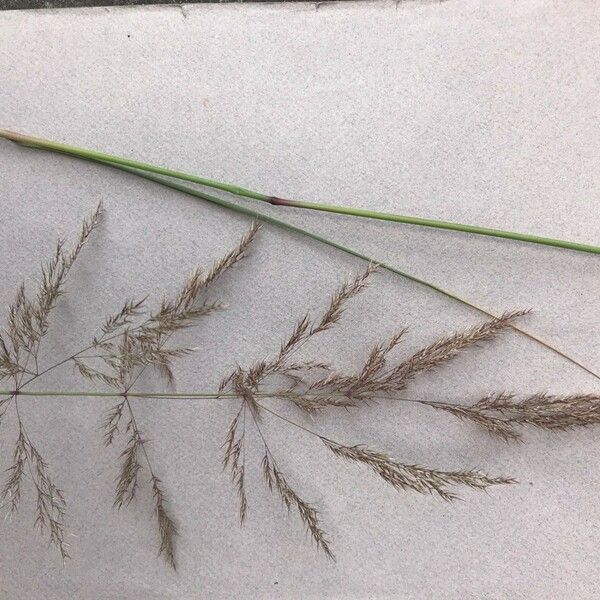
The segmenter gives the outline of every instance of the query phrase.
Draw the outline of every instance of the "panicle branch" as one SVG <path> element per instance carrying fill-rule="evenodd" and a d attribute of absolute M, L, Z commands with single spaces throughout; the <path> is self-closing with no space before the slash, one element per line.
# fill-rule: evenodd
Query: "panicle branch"
<path fill-rule="evenodd" d="M 225 449 L 223 461 L 223 469 L 230 468 L 231 478 L 236 488 L 239 500 L 239 514 L 240 522 L 243 526 L 247 516 L 248 505 L 245 487 L 245 428 L 246 404 L 242 403 L 241 407 L 231 423 L 224 444 Z M 238 432 L 238 427 L 241 419 L 241 433 Z"/>
<path fill-rule="evenodd" d="M 245 401 L 255 418 L 259 418 L 259 412 L 256 401 L 256 396 L 260 386 L 267 377 L 279 375 L 292 383 L 287 392 L 304 382 L 303 375 L 323 371 L 329 371 L 330 367 L 326 362 L 305 361 L 290 363 L 291 355 L 312 337 L 333 327 L 339 320 L 344 310 L 346 302 L 353 298 L 367 287 L 369 277 L 378 270 L 375 265 L 369 265 L 365 271 L 346 281 L 332 297 L 328 307 L 320 319 L 315 321 L 307 314 L 299 320 L 288 339 L 282 344 L 278 353 L 273 359 L 260 361 L 246 369 L 239 367 L 226 377 L 221 383 L 219 389 L 220 393 L 229 388 Z"/>
<path fill-rule="evenodd" d="M 160 540 L 159 555 L 163 555 L 170 566 L 176 571 L 175 551 L 174 545 L 178 532 L 174 521 L 170 514 L 164 492 L 163 492 L 160 479 L 153 475 L 152 478 L 152 486 L 155 505 L 155 514 L 158 523 Z"/>
<path fill-rule="evenodd" d="M 538 393 L 524 397 L 520 400 L 510 393 L 489 394 L 471 405 L 465 405 L 437 402 L 421 402 L 436 409 L 448 412 L 459 418 L 471 421 L 490 433 L 507 441 L 521 439 L 519 428 L 530 426 L 549 431 L 562 431 L 577 427 L 584 427 L 600 423 L 600 394 L 590 394 L 552 395 L 544 393 Z"/>
<path fill-rule="evenodd" d="M 130 418 L 126 430 L 130 434 L 128 442 L 125 448 L 120 455 L 122 461 L 119 473 L 116 479 L 116 488 L 114 506 L 118 508 L 129 505 L 135 496 L 138 486 L 138 477 L 139 473 L 142 469 L 139 459 L 139 455 L 145 442 L 141 434 Z"/>
<path fill-rule="evenodd" d="M 95 356 L 103 362 L 103 367 L 92 365 L 85 355 L 74 359 L 80 374 L 88 379 L 100 381 L 113 387 L 129 389 L 139 376 L 139 371 L 150 366 L 156 368 L 169 384 L 174 384 L 172 361 L 194 351 L 194 348 L 165 348 L 166 341 L 177 331 L 197 324 L 198 320 L 223 307 L 221 303 L 200 299 L 200 295 L 221 275 L 244 258 L 259 229 L 259 225 L 253 224 L 249 231 L 242 237 L 236 246 L 223 257 L 216 261 L 206 275 L 200 267 L 193 271 L 174 298 L 165 298 L 156 311 L 148 311 L 145 300 L 127 300 L 119 312 L 107 318 L 101 328 L 102 336 L 93 339 L 92 348 L 101 354 Z"/>
<path fill-rule="evenodd" d="M 47 531 L 50 544 L 54 545 L 59 551 L 63 560 L 69 558 L 68 547 L 64 539 L 66 504 L 62 491 L 56 486 L 50 476 L 48 466 L 41 455 L 29 439 L 21 422 L 19 422 L 19 433 L 13 453 L 14 462 L 8 470 L 8 478 L 0 494 L 0 499 L 7 502 L 11 513 L 17 512 L 21 498 L 21 486 L 27 470 L 29 474 L 36 493 L 36 514 L 34 525 L 42 534 Z"/>
<path fill-rule="evenodd" d="M 475 489 L 482 490 L 493 485 L 516 483 L 514 479 L 506 477 L 490 477 L 478 471 L 472 470 L 450 471 L 444 471 L 422 467 L 417 465 L 402 464 L 394 460 L 384 453 L 371 450 L 360 445 L 346 446 L 324 439 L 324 444 L 336 455 L 347 460 L 363 464 L 369 467 L 386 482 L 398 490 L 411 489 L 420 493 L 436 494 L 445 500 L 451 501 L 459 497 L 447 486 L 462 485 Z"/>
<path fill-rule="evenodd" d="M 266 448 L 261 464 L 266 484 L 271 491 L 275 488 L 288 511 L 294 508 L 296 510 L 318 548 L 322 550 L 328 558 L 335 560 L 335 556 L 331 548 L 325 533 L 321 527 L 318 512 L 316 508 L 304 500 L 291 488 L 283 474 L 279 470 L 275 464 L 269 459 L 270 451 Z"/>
<path fill-rule="evenodd" d="M 149 365 L 156 368 L 169 384 L 174 385 L 172 362 L 196 349 L 179 347 L 169 348 L 165 346 L 172 335 L 183 328 L 196 324 L 199 319 L 220 308 L 222 304 L 200 299 L 201 294 L 225 272 L 244 258 L 259 229 L 258 224 L 254 224 L 231 251 L 216 261 L 206 275 L 200 267 L 193 271 L 174 298 L 163 300 L 155 312 L 148 311 L 144 300 L 128 300 L 118 313 L 106 319 L 101 329 L 101 335 L 93 340 L 91 347 L 98 353 L 94 358 L 102 360 L 104 367 L 93 366 L 91 357 L 81 356 L 73 359 L 81 375 L 93 381 L 101 381 L 120 390 L 124 398 L 109 411 L 103 423 L 105 445 L 112 444 L 118 432 L 125 407 L 130 416 L 125 431 L 129 433 L 128 443 L 121 454 L 122 462 L 116 482 L 115 506 L 119 508 L 130 503 L 134 498 L 139 486 L 139 475 L 142 469 L 141 460 L 146 461 L 152 487 L 160 539 L 159 552 L 174 569 L 176 568 L 174 541 L 177 535 L 177 529 L 168 509 L 162 484 L 154 472 L 127 393 Z M 243 450 L 243 433 L 241 439 L 231 441 L 227 459 L 232 461 L 232 476 L 236 484 L 240 498 L 240 518 L 243 523 L 246 515 L 247 505 L 244 487 L 244 461 L 238 459 Z M 235 438 L 237 420 L 232 425 L 232 434 Z"/>

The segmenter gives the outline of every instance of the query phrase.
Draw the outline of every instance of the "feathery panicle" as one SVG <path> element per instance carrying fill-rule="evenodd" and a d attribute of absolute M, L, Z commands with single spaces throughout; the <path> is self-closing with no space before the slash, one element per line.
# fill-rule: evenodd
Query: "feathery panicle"
<path fill-rule="evenodd" d="M 74 246 L 70 251 L 66 251 L 64 241 L 59 238 L 53 256 L 42 268 L 41 281 L 36 298 L 32 301 L 27 296 L 24 284 L 20 285 L 14 302 L 9 308 L 6 338 L 0 334 L 0 379 L 10 375 L 18 385 L 23 374 L 28 373 L 27 366 L 32 358 L 35 363 L 35 375 L 38 371 L 37 360 L 41 339 L 46 335 L 49 325 L 49 315 L 62 293 L 66 277 L 90 235 L 100 222 L 103 207 L 99 204 L 96 210 L 83 224 L 81 232 Z M 19 435 L 14 454 L 14 462 L 9 471 L 9 477 L 2 491 L 3 500 L 9 498 L 12 511 L 16 510 L 20 500 L 23 475 L 27 464 L 37 495 L 35 526 L 41 531 L 48 530 L 50 542 L 58 548 L 64 561 L 69 556 L 64 539 L 65 501 L 60 489 L 55 485 L 50 477 L 47 464 L 25 433 L 18 411 Z"/>
<path fill-rule="evenodd" d="M 344 374 L 336 372 L 327 363 L 308 361 L 291 363 L 289 359 L 293 352 L 314 335 L 327 330 L 337 323 L 344 308 L 344 303 L 365 288 L 369 277 L 377 268 L 370 265 L 368 269 L 343 285 L 333 296 L 327 309 L 319 321 L 315 323 L 308 314 L 299 320 L 288 339 L 282 344 L 276 357 L 270 360 L 261 360 L 248 369 L 238 368 L 223 380 L 219 388 L 219 393 L 229 388 L 246 401 L 255 416 L 259 415 L 256 399 L 266 378 L 277 375 L 289 380 L 286 387 L 272 390 L 271 396 L 285 398 L 306 412 L 315 412 L 328 407 L 339 407 L 348 408 L 371 402 L 383 395 L 391 396 L 404 390 L 408 383 L 419 374 L 435 368 L 454 357 L 463 350 L 480 342 L 489 340 L 510 326 L 514 320 L 528 311 L 523 311 L 508 313 L 474 328 L 443 338 L 414 354 L 409 358 L 387 369 L 388 355 L 400 344 L 406 329 L 401 329 L 388 340 L 375 345 L 367 357 L 361 370 L 355 374 Z M 326 373 L 315 378 L 319 371 Z"/>
<path fill-rule="evenodd" d="M 59 239 L 53 256 L 42 268 L 41 282 L 35 300 L 30 300 L 27 296 L 24 283 L 19 286 L 15 300 L 9 308 L 8 321 L 4 336 L 0 331 L 0 379 L 13 376 L 17 389 L 21 384 L 25 372 L 36 378 L 38 374 L 38 354 L 41 341 L 48 331 L 50 314 L 62 294 L 66 277 L 93 230 L 100 224 L 102 208 L 100 203 L 94 213 L 83 222 L 82 229 L 72 250 L 66 251 L 64 241 Z M 21 485 L 26 465 L 37 495 L 35 526 L 41 531 L 48 531 L 50 543 L 56 546 L 64 561 L 68 556 L 67 546 L 64 540 L 64 526 L 66 505 L 62 492 L 52 481 L 47 464 L 27 435 L 19 414 L 16 395 L 0 402 L 2 406 L 13 398 L 19 425 L 19 434 L 15 448 L 13 465 L 9 469 L 9 477 L 1 493 L 2 500 L 8 500 L 12 511 L 17 510 L 21 495 Z M 27 369 L 29 362 L 35 362 L 35 373 Z"/>
<path fill-rule="evenodd" d="M 458 497 L 447 487 L 451 485 L 461 485 L 481 490 L 494 485 L 516 483 L 513 479 L 505 477 L 490 477 L 475 470 L 451 471 L 443 471 L 426 468 L 420 466 L 401 464 L 394 460 L 384 453 L 374 451 L 359 445 L 349 447 L 338 444 L 329 440 L 323 439 L 324 444 L 337 456 L 368 466 L 384 480 L 398 490 L 411 489 L 420 493 L 436 494 L 445 500 L 453 500 Z"/>
<path fill-rule="evenodd" d="M 515 483 L 510 477 L 491 477 L 475 470 L 444 471 L 396 461 L 388 455 L 359 445 L 347 446 L 331 440 L 257 402 L 263 398 L 281 398 L 312 414 L 327 407 L 349 408 L 384 399 L 416 402 L 473 422 L 490 433 L 506 440 L 519 439 L 523 427 L 530 426 L 548 430 L 560 430 L 600 423 L 600 396 L 594 393 L 557 396 L 536 393 L 519 400 L 509 393 L 489 395 L 470 405 L 404 398 L 399 395 L 413 379 L 444 364 L 468 348 L 496 337 L 527 311 L 507 313 L 472 329 L 444 337 L 415 353 L 407 359 L 393 362 L 389 356 L 402 340 L 405 329 L 372 347 L 361 367 L 354 373 L 338 373 L 326 362 L 315 360 L 292 360 L 292 355 L 316 334 L 329 330 L 339 322 L 348 301 L 364 290 L 376 266 L 371 265 L 363 272 L 343 284 L 333 296 L 320 318 L 303 315 L 273 358 L 260 360 L 248 368 L 238 367 L 220 383 L 218 397 L 228 389 L 242 402 L 230 425 L 224 443 L 223 468 L 229 470 L 238 495 L 240 520 L 243 525 L 248 509 L 246 490 L 246 412 L 251 416 L 266 448 L 260 467 L 269 490 L 278 495 L 288 510 L 296 510 L 315 543 L 330 558 L 334 558 L 316 508 L 301 498 L 280 471 L 260 427 L 263 410 L 320 439 L 336 456 L 368 467 L 397 490 L 408 489 L 453 501 L 457 485 L 482 490 L 494 485 Z M 59 239 L 53 257 L 42 267 L 42 280 L 36 297 L 30 300 L 22 284 L 10 309 L 6 328 L 0 331 L 0 379 L 13 377 L 16 391 L 0 401 L 0 420 L 13 400 L 20 429 L 8 475 L 0 494 L 0 498 L 12 513 L 18 509 L 24 475 L 29 472 L 37 493 L 36 526 L 49 532 L 50 542 L 57 546 L 64 560 L 68 555 L 64 537 L 65 502 L 61 490 L 52 483 L 47 465 L 25 432 L 16 399 L 20 389 L 49 370 L 70 360 L 85 379 L 117 389 L 121 400 L 110 409 L 103 422 L 105 445 L 112 444 L 125 417 L 127 442 L 120 455 L 121 463 L 116 482 L 114 505 L 119 508 L 132 502 L 141 483 L 142 462 L 149 475 L 160 542 L 159 553 L 174 570 L 176 566 L 174 545 L 177 531 L 161 481 L 155 474 L 130 401 L 130 391 L 148 366 L 155 368 L 172 385 L 174 381 L 172 363 L 196 349 L 166 346 L 172 335 L 222 307 L 221 303 L 204 299 L 203 294 L 215 280 L 244 257 L 259 228 L 255 223 L 232 250 L 214 263 L 208 272 L 195 268 L 174 297 L 164 299 L 154 311 L 148 308 L 145 300 L 127 300 L 119 311 L 106 319 L 89 347 L 40 372 L 37 362 L 40 341 L 49 329 L 49 315 L 62 294 L 67 274 L 101 218 L 102 209 L 101 205 L 85 223 L 73 248 L 68 251 Z"/>
<path fill-rule="evenodd" d="M 433 369 L 457 356 L 461 351 L 480 342 L 489 340 L 509 327 L 513 321 L 527 311 L 505 313 L 502 317 L 487 322 L 463 332 L 443 338 L 419 351 L 395 366 L 385 370 L 387 356 L 392 349 L 396 347 L 402 338 L 403 331 L 398 332 L 386 343 L 376 345 L 369 355 L 360 373 L 356 375 L 347 375 L 331 372 L 322 378 L 306 384 L 305 391 L 318 395 L 304 398 L 301 403 L 310 411 L 318 410 L 328 405 L 348 407 L 370 402 L 383 394 L 391 397 L 403 391 L 411 380 L 419 374 Z M 291 399 L 298 405 L 297 400 Z"/>
<path fill-rule="evenodd" d="M 80 234 L 73 248 L 69 251 L 65 251 L 65 242 L 59 238 L 53 256 L 42 268 L 41 282 L 35 300 L 30 300 L 27 296 L 24 283 L 19 286 L 15 300 L 10 306 L 6 331 L 6 339 L 0 333 L 0 379 L 9 376 L 13 377 L 26 372 L 26 365 L 32 357 L 37 367 L 37 357 L 41 340 L 46 335 L 49 325 L 49 315 L 62 293 L 66 277 L 93 230 L 100 224 L 102 213 L 102 207 L 100 203 L 94 213 L 84 221 Z"/>
<path fill-rule="evenodd" d="M 93 340 L 91 346 L 96 354 L 88 357 L 85 352 L 74 356 L 73 360 L 81 375 L 92 381 L 100 381 L 121 391 L 124 399 L 111 409 L 103 423 L 105 444 L 110 445 L 118 431 L 124 408 L 130 413 L 127 430 L 130 434 L 128 443 L 121 454 L 122 464 L 116 483 L 115 506 L 119 508 L 130 503 L 137 491 L 139 473 L 142 468 L 140 458 L 146 462 L 150 473 L 161 542 L 159 553 L 165 555 L 168 563 L 175 569 L 173 546 L 176 528 L 166 508 L 165 496 L 159 480 L 154 474 L 127 393 L 148 366 L 155 367 L 169 384 L 174 385 L 172 361 L 192 352 L 193 348 L 167 348 L 166 343 L 175 332 L 193 325 L 201 318 L 223 307 L 220 303 L 201 300 L 200 296 L 217 278 L 244 258 L 260 226 L 255 223 L 232 250 L 215 262 L 206 275 L 200 267 L 193 271 L 173 299 L 164 299 L 156 311 L 148 311 L 143 300 L 128 300 L 118 313 L 107 318 L 101 328 L 101 335 Z M 243 437 L 235 439 L 237 423 L 235 419 L 230 432 L 232 436 L 226 455 L 226 462 L 231 461 L 232 474 L 240 499 L 240 518 L 244 522 L 247 506 L 244 484 Z M 99 366 L 91 361 L 102 361 Z"/>

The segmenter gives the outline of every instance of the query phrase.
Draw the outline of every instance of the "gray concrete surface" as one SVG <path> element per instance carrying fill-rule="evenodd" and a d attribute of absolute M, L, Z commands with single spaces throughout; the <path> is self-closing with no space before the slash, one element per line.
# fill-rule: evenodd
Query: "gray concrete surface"
<path fill-rule="evenodd" d="M 464 0 L 441 3 L 310 5 L 160 7 L 0 13 L 0 126 L 160 163 L 270 192 L 564 237 L 590 243 L 599 243 L 598 194 L 600 187 L 600 4 L 593 2 L 497 2 Z M 314 550 L 294 515 L 288 516 L 260 482 L 258 437 L 249 430 L 249 520 L 245 529 L 238 526 L 235 492 L 220 467 L 221 445 L 234 408 L 209 403 L 142 401 L 134 403 L 158 473 L 168 491 L 181 528 L 179 572 L 173 573 L 157 558 L 148 487 L 126 511 L 110 509 L 118 450 L 104 450 L 98 426 L 110 401 L 53 398 L 23 401 L 24 419 L 68 498 L 72 559 L 66 566 L 31 530 L 32 489 L 25 488 L 21 513 L 1 523 L 0 596 L 13 600 L 98 600 L 258 598 L 543 599 L 598 599 L 600 456 L 597 429 L 553 435 L 530 431 L 525 444 L 507 445 L 444 415 L 386 403 L 348 415 L 335 412 L 310 425 L 348 443 L 367 443 L 407 461 L 450 469 L 470 466 L 517 477 L 520 485 L 483 494 L 464 493 L 464 501 L 449 506 L 432 498 L 392 492 L 367 472 L 334 460 L 305 435 L 265 418 L 265 430 L 287 476 L 319 509 L 339 560 L 331 564 Z M 248 227 L 247 220 L 104 168 L 0 142 L 0 306 L 8 305 L 20 280 L 36 273 L 59 231 L 69 235 L 100 198 L 106 203 L 107 221 L 86 250 L 55 315 L 43 361 L 72 352 L 91 338 L 100 322 L 128 296 L 149 293 L 151 301 L 174 289 L 193 265 L 210 263 Z M 449 288 L 493 310 L 533 307 L 524 325 L 597 370 L 600 364 L 599 257 L 451 233 L 315 214 L 284 213 L 290 219 Z M 246 264 L 213 291 L 231 307 L 181 340 L 202 348 L 177 368 L 178 389 L 213 388 L 228 369 L 271 353 L 304 309 L 319 310 L 342 277 L 362 264 L 336 252 L 266 226 Z M 339 328 L 305 351 L 307 356 L 328 355 L 341 370 L 355 367 L 375 340 L 406 324 L 411 328 L 400 356 L 446 332 L 479 322 L 478 314 L 411 283 L 382 273 L 371 290 L 353 303 Z M 510 334 L 414 385 L 406 393 L 421 398 L 472 399 L 494 390 L 567 392 L 600 390 L 596 381 L 520 336 Z M 8 467 L 16 432 L 11 411 L 0 428 L 0 467 Z M 46 387 L 83 386 L 69 367 L 46 380 Z M 159 389 L 152 378 L 140 383 L 146 389 Z"/>

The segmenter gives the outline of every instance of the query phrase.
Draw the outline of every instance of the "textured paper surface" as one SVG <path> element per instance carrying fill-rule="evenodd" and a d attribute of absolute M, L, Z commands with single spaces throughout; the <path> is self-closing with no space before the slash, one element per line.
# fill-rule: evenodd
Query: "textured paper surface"
<path fill-rule="evenodd" d="M 162 7 L 2 13 L 0 17 L 0 126 L 175 167 L 272 193 L 599 243 L 598 194 L 600 187 L 600 6 L 597 2 L 451 2 L 440 3 Z M 136 401 L 135 409 L 180 525 L 179 572 L 174 574 L 156 556 L 157 540 L 147 485 L 127 511 L 110 509 L 118 449 L 104 450 L 98 426 L 109 399 L 23 399 L 24 420 L 68 499 L 72 559 L 65 567 L 31 530 L 32 490 L 25 489 L 22 512 L 1 524 L 0 596 L 12 599 L 422 598 L 597 598 L 600 534 L 598 429 L 555 435 L 530 431 L 525 445 L 507 445 L 445 415 L 390 402 L 348 414 L 328 414 L 313 426 L 344 442 L 369 444 L 406 461 L 450 469 L 470 466 L 518 478 L 520 485 L 470 494 L 454 505 L 409 493 L 399 495 L 356 466 L 336 462 L 313 439 L 267 417 L 264 427 L 281 467 L 306 498 L 318 505 L 338 559 L 332 564 L 315 551 L 296 518 L 267 493 L 259 477 L 260 444 L 249 427 L 249 521 L 239 529 L 235 492 L 220 467 L 222 441 L 235 407 L 208 402 Z M 99 199 L 105 202 L 108 217 L 72 273 L 69 292 L 56 311 L 43 355 L 46 362 L 80 348 L 126 297 L 149 294 L 152 302 L 173 291 L 195 264 L 207 265 L 234 243 L 249 221 L 122 173 L 1 142 L 0 147 L 0 305 L 8 305 L 19 282 L 36 274 L 59 232 L 71 235 Z M 495 311 L 525 307 L 536 309 L 522 324 L 593 368 L 600 369 L 600 264 L 596 256 L 420 228 L 271 209 L 271 213 L 330 236 L 441 285 Z M 320 310 L 341 279 L 364 265 L 346 255 L 266 226 L 246 263 L 212 290 L 231 307 L 183 337 L 202 351 L 182 362 L 177 372 L 179 390 L 211 390 L 232 366 L 269 355 L 305 309 Z M 476 312 L 399 277 L 383 273 L 368 293 L 352 303 L 340 327 L 305 350 L 307 356 L 330 358 L 341 370 L 356 367 L 370 345 L 403 325 L 411 327 L 401 354 L 481 319 Z M 412 397 L 469 400 L 491 391 L 599 391 L 598 382 L 523 337 L 509 333 L 495 343 L 468 354 L 407 390 Z M 16 432 L 11 411 L 0 430 L 1 467 L 7 467 Z M 45 388 L 86 386 L 67 368 L 48 377 Z M 152 377 L 139 384 L 145 389 L 161 389 Z"/>

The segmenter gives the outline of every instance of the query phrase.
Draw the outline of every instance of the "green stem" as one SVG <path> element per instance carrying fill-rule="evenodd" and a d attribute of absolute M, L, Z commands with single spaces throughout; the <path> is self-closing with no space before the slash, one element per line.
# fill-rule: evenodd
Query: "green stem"
<path fill-rule="evenodd" d="M 17 394 L 14 390 L 0 390 L 0 396 L 11 396 L 50 397 L 98 397 L 102 398 L 117 397 L 123 397 L 161 399 L 216 399 L 220 397 L 227 398 L 234 398 L 239 397 L 235 394 L 220 393 L 161 393 L 139 392 L 127 392 L 126 394 L 122 392 L 76 391 L 45 390 L 34 391 L 19 389 Z"/>
<path fill-rule="evenodd" d="M 3 130 L 0 130 L 0 136 L 28 147 L 49 150 L 98 161 L 102 161 L 195 183 L 278 206 L 307 209 L 380 220 L 455 231 L 532 243 L 590 253 L 600 254 L 599 246 L 509 231 L 405 215 L 400 215 L 344 206 L 293 200 L 267 195 L 239 186 L 202 177 L 195 175 L 105 153 Z"/>
<path fill-rule="evenodd" d="M 153 176 L 147 172 L 142 171 L 109 161 L 96 159 L 79 155 L 73 155 L 79 157 L 124 171 L 167 187 L 238 213 L 270 224 L 282 229 L 303 235 L 319 242 L 366 261 L 376 263 L 383 269 L 426 287 L 475 310 L 489 317 L 498 318 L 495 314 L 484 308 L 446 289 L 362 253 L 350 247 L 341 244 L 305 229 L 246 207 L 238 205 L 162 177 Z M 509 325 L 512 329 L 563 358 L 600 381 L 600 376 L 582 363 L 566 354 L 561 350 L 537 336 L 515 325 Z M 62 152 L 55 147 L 56 152 Z M 0 129 L 0 137 L 3 135 Z"/>
<path fill-rule="evenodd" d="M 137 170 L 103 161 L 93 161 L 125 171 L 195 197 L 199 198 L 227 209 L 236 212 L 289 231 L 303 235 L 324 244 L 366 261 L 375 263 L 383 269 L 426 287 L 492 318 L 499 318 L 496 314 L 448 290 L 365 254 L 308 230 L 251 209 L 221 199 L 170 180 L 148 174 Z M 586 366 L 543 339 L 515 325 L 509 325 L 512 329 L 565 359 L 600 381 L 600 376 Z"/>
<path fill-rule="evenodd" d="M 418 217 L 379 212 L 357 208 L 282 199 L 278 198 L 269 198 L 269 203 L 274 205 L 308 209 L 380 220 L 448 230 L 507 239 L 596 254 L 600 254 L 600 247 L 592 245 L 545 237 L 509 231 Z"/>
<path fill-rule="evenodd" d="M 35 397 L 85 397 L 112 398 L 123 397 L 157 399 L 235 399 L 240 397 L 238 393 L 208 392 L 166 392 L 162 393 L 148 392 L 111 392 L 76 390 L 38 390 L 34 391 L 19 389 L 18 391 L 12 390 L 0 390 L 0 397 L 22 396 Z M 292 398 L 295 394 L 288 392 L 257 392 L 254 396 L 262 398 Z M 394 398 L 387 396 L 375 396 L 371 399 L 380 400 L 397 400 L 405 402 L 426 403 L 437 403 L 432 401 L 412 399 L 402 397 Z M 302 397 L 321 397 L 319 393 L 303 393 Z M 347 397 L 343 394 L 338 394 L 334 393 L 333 396 Z"/>
<path fill-rule="evenodd" d="M 10 140 L 26 147 L 48 150 L 92 160 L 109 162 L 133 168 L 199 184 L 257 200 L 266 201 L 269 196 L 235 185 L 205 178 L 131 159 L 70 145 L 64 144 L 41 138 L 37 138 L 18 133 L 0 129 L 0 137 Z"/>
<path fill-rule="evenodd" d="M 20 389 L 17 393 L 13 390 L 0 390 L 0 396 L 11 397 L 25 396 L 32 397 L 76 397 L 107 398 L 131 398 L 177 400 L 203 400 L 238 399 L 243 400 L 238 393 L 208 392 L 166 392 L 162 393 L 150 392 L 108 392 L 79 390 L 75 391 L 51 390 L 45 390 L 31 391 Z M 385 401 L 396 401 L 417 404 L 434 407 L 440 406 L 445 407 L 462 406 L 450 401 L 432 400 L 384 395 L 370 396 L 370 400 Z M 298 393 L 286 391 L 274 391 L 270 392 L 257 392 L 253 395 L 262 399 L 291 399 L 300 397 L 307 398 L 320 398 L 323 394 L 306 392 Z M 347 395 L 342 393 L 332 393 L 328 395 L 347 399 Z"/>

